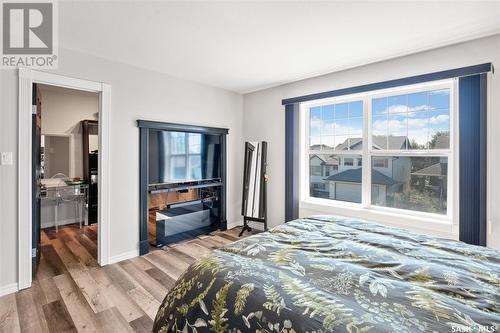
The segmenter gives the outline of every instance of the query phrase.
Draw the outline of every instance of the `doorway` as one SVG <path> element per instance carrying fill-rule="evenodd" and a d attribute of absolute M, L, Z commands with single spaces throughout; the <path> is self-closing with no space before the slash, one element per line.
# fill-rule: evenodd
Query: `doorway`
<path fill-rule="evenodd" d="M 64 216 L 63 212 L 52 207 L 52 214 L 49 228 L 58 229 L 68 223 L 76 223 L 76 228 L 91 226 L 89 200 L 86 193 L 93 180 L 98 195 L 95 206 L 96 218 L 99 225 L 95 233 L 97 261 L 101 266 L 109 264 L 109 132 L 110 86 L 107 84 L 25 69 L 19 69 L 19 153 L 18 157 L 19 173 L 19 192 L 18 203 L 19 225 L 19 273 L 18 290 L 30 287 L 39 257 L 37 228 L 42 225 L 35 222 L 44 214 L 41 204 L 40 187 L 35 183 L 43 178 L 46 182 L 63 182 L 71 188 L 67 193 L 54 195 L 61 203 L 64 196 L 67 213 L 72 212 L 72 216 L 65 219 L 55 219 L 56 214 Z M 78 138 L 78 145 L 70 133 L 58 133 L 48 129 L 42 137 L 43 124 L 37 129 L 37 111 L 41 106 L 43 114 L 43 105 L 38 105 L 37 93 L 42 94 L 36 88 L 45 87 L 45 89 L 69 89 L 82 94 L 94 94 L 97 104 L 97 113 L 93 119 L 85 119 L 96 123 L 94 129 L 89 130 L 87 134 L 98 133 L 97 137 L 88 138 L 87 148 L 93 147 L 95 155 L 88 160 L 94 159 L 98 167 L 92 176 L 92 166 L 87 167 L 88 175 L 84 175 L 83 168 L 78 160 L 83 160 L 83 137 Z M 58 151 L 57 157 L 50 162 L 49 151 L 53 153 Z M 77 125 L 83 129 L 84 125 L 80 121 Z M 74 151 L 76 146 L 82 147 L 78 152 Z"/>
<path fill-rule="evenodd" d="M 49 85 L 33 83 L 32 148 L 33 177 L 32 192 L 32 204 L 33 208 L 32 237 L 34 256 L 32 262 L 32 272 L 35 279 L 41 257 L 54 252 L 53 240 L 58 240 L 56 244 L 65 243 L 75 257 L 82 256 L 88 261 L 97 262 L 98 204 L 98 153 L 99 131 L 98 127 L 99 99 L 98 93 L 65 88 Z"/>

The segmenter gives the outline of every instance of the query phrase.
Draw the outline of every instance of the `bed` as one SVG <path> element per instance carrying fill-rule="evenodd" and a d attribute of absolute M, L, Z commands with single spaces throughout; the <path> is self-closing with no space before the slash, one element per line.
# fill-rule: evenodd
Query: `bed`
<path fill-rule="evenodd" d="M 263 233 L 243 239 L 217 250 L 190 266 L 167 295 L 158 311 L 153 332 L 403 332 L 492 332 L 500 330 L 500 251 L 459 242 L 428 237 L 370 222 L 333 216 L 316 216 L 312 218 L 294 220 Z"/>

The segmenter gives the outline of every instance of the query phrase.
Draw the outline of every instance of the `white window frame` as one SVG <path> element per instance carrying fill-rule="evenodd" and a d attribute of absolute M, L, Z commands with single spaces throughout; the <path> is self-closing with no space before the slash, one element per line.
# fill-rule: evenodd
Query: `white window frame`
<path fill-rule="evenodd" d="M 433 230 L 440 235 L 454 238 L 458 238 L 458 202 L 459 198 L 458 177 L 458 162 L 459 158 L 458 135 L 458 79 L 453 79 L 444 80 L 379 90 L 305 102 L 300 104 L 300 133 L 299 137 L 300 147 L 300 209 L 309 212 L 332 213 L 375 220 L 392 225 L 413 227 L 418 223 L 416 230 Z M 371 99 L 401 94 L 408 94 L 421 91 L 435 90 L 450 89 L 450 149 L 402 150 L 374 150 L 372 146 L 371 127 Z M 371 205 L 371 159 L 374 156 L 440 156 L 448 158 L 447 214 L 430 213 L 396 208 Z M 349 102 L 363 100 L 363 150 L 333 150 L 309 150 L 309 108 L 316 106 Z M 362 204 L 327 199 L 311 197 L 309 191 L 309 168 L 308 159 L 310 153 L 320 154 L 351 155 L 358 155 L 363 159 L 362 180 Z"/>

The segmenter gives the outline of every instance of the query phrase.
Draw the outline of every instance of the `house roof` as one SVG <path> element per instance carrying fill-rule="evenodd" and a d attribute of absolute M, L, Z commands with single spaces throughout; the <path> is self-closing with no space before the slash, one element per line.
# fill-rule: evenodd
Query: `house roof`
<path fill-rule="evenodd" d="M 310 157 L 311 158 L 316 157 L 320 159 L 322 162 L 322 164 L 329 165 L 339 165 L 339 162 L 338 158 L 334 157 L 334 155 L 316 154 L 315 154 Z"/>
<path fill-rule="evenodd" d="M 326 150 L 331 149 L 333 148 L 329 146 L 324 144 L 315 144 L 310 146 L 310 150 L 320 150 L 324 149 Z"/>
<path fill-rule="evenodd" d="M 421 169 L 410 174 L 417 176 L 442 176 L 446 177 L 447 175 L 447 164 L 445 163 L 437 163 L 435 164 Z"/>
<path fill-rule="evenodd" d="M 432 144 L 431 143 L 431 148 L 448 148 L 450 145 L 450 140 L 449 135 L 438 135 L 436 138 L 435 142 Z"/>
<path fill-rule="evenodd" d="M 408 138 L 405 136 L 373 136 L 372 139 L 373 148 L 380 149 L 384 148 L 388 142 L 388 149 L 392 149 L 396 150 L 406 148 L 406 141 L 409 144 Z M 351 138 L 346 140 L 340 144 L 335 147 L 336 150 L 346 150 L 349 148 L 352 150 L 360 150 L 362 147 L 362 138 Z"/>
<path fill-rule="evenodd" d="M 339 144 L 334 148 L 337 150 L 346 150 L 349 148 L 354 151 L 354 147 L 359 146 L 359 150 L 363 149 L 362 148 L 362 138 L 349 138 L 351 139 L 346 139 L 343 143 Z"/>
<path fill-rule="evenodd" d="M 346 182 L 361 183 L 362 177 L 362 168 L 355 169 L 349 169 L 339 173 L 329 176 L 324 180 L 331 181 Z M 397 183 L 393 179 L 387 176 L 376 170 L 372 170 L 372 183 L 379 185 L 385 185 L 390 186 Z"/>

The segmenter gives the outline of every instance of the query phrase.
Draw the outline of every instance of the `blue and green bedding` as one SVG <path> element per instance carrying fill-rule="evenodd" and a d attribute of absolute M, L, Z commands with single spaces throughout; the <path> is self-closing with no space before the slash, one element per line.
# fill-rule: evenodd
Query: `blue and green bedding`
<path fill-rule="evenodd" d="M 267 232 L 245 238 L 213 252 L 189 267 L 163 301 L 155 320 L 154 332 L 408 332 L 484 332 L 500 331 L 500 252 L 492 249 L 413 234 L 407 231 L 359 220 L 333 216 L 318 216 L 313 218 L 300 219 L 278 226 Z"/>

